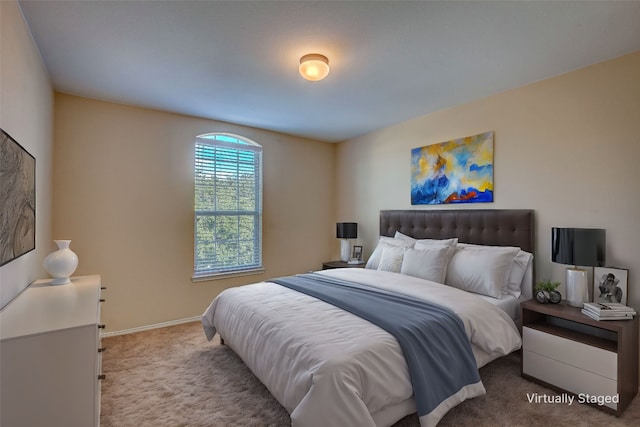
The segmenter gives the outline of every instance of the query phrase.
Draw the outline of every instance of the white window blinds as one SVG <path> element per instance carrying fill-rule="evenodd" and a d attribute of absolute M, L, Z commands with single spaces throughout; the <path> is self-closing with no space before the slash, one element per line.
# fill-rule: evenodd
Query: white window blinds
<path fill-rule="evenodd" d="M 245 272 L 262 268 L 262 146 L 236 135 L 213 133 L 196 137 L 195 147 L 195 228 L 194 249 L 195 255 L 194 278 L 221 274 Z"/>

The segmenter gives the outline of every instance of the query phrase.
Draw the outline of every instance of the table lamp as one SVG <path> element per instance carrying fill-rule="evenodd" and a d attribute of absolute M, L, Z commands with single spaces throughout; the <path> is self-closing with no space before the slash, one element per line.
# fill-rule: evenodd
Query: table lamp
<path fill-rule="evenodd" d="M 351 247 L 350 243 L 348 239 L 353 239 L 357 238 L 357 223 L 351 222 L 342 222 L 336 224 L 336 237 L 341 239 L 341 260 L 345 262 L 349 261 L 351 257 Z"/>
<path fill-rule="evenodd" d="M 583 303 L 589 301 L 589 288 L 587 278 L 587 271 L 577 266 L 604 266 L 605 262 L 606 233 L 605 229 L 569 228 L 552 227 L 552 262 L 574 266 L 566 269 L 566 300 L 569 305 L 576 307 L 583 307 Z"/>

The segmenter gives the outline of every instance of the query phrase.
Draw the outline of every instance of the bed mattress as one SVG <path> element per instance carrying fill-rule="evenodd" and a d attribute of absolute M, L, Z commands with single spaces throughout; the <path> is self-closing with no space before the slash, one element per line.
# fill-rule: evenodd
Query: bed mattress
<path fill-rule="evenodd" d="M 392 335 L 361 318 L 314 298 L 270 282 L 263 282 L 223 291 L 211 304 L 203 316 L 202 323 L 209 340 L 218 332 L 291 415 L 293 426 L 347 425 L 352 426 L 388 426 L 416 410 L 407 366 L 397 341 Z M 337 269 L 320 272 L 326 275 L 359 282 L 429 300 L 449 308 L 461 318 L 471 345 L 478 367 L 520 348 L 521 341 L 516 326 L 506 312 L 472 294 L 433 282 L 394 273 L 362 269 Z M 451 408 L 470 396 L 461 396 L 444 404 L 427 419 L 421 421 L 422 426 L 433 425 Z"/>

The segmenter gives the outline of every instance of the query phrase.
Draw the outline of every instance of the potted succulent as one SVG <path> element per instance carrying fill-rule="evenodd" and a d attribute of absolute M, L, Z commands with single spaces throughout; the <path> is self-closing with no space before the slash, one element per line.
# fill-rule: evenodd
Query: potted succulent
<path fill-rule="evenodd" d="M 558 282 L 552 282 L 547 280 L 539 282 L 535 285 L 535 290 L 536 292 L 535 297 L 537 301 L 541 303 L 545 303 L 549 302 L 555 304 L 559 303 L 562 298 L 561 294 L 555 289 L 561 284 Z"/>

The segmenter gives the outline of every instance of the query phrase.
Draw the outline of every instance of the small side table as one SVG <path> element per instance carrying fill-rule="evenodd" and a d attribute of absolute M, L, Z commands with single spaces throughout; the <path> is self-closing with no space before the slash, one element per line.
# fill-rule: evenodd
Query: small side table
<path fill-rule="evenodd" d="M 366 263 L 363 262 L 358 264 L 348 264 L 350 263 L 343 261 L 338 260 L 334 261 L 331 261 L 323 262 L 322 269 L 324 270 L 328 269 L 343 268 L 365 268 Z"/>
<path fill-rule="evenodd" d="M 605 398 L 616 396 L 618 401 L 602 401 L 603 404 L 593 405 L 599 409 L 620 416 L 638 392 L 638 350 L 639 320 L 637 315 L 631 320 L 609 320 L 597 321 L 581 313 L 581 309 L 569 306 L 563 301 L 559 304 L 541 304 L 532 299 L 521 303 L 521 312 L 523 336 L 521 368 L 522 377 L 559 391 L 578 395 L 578 404 L 581 397 L 590 396 Z M 585 403 L 595 403 L 587 399 Z"/>

